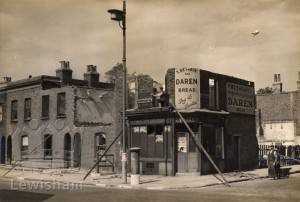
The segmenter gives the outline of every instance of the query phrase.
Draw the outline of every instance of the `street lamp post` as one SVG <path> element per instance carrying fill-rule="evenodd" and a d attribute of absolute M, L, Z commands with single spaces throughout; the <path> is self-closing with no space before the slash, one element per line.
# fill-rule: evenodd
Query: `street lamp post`
<path fill-rule="evenodd" d="M 119 22 L 119 26 L 122 28 L 123 32 L 123 59 L 122 57 L 123 64 L 123 100 L 122 119 L 122 128 L 123 132 L 122 137 L 123 135 L 122 154 L 122 180 L 125 185 L 127 182 L 127 165 L 126 144 L 125 146 L 126 140 L 126 114 L 125 116 L 126 108 L 126 3 L 127 2 L 123 1 L 123 11 L 115 9 L 111 9 L 107 11 L 111 14 L 111 20 L 114 20 Z M 122 27 L 120 23 L 120 22 L 122 22 Z"/>

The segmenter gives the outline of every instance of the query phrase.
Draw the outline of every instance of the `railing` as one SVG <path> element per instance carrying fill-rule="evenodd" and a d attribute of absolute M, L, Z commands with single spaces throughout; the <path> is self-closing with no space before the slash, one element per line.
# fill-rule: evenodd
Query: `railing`
<path fill-rule="evenodd" d="M 112 172 L 114 172 L 115 162 L 115 155 L 113 154 L 106 154 L 104 155 L 103 154 L 103 151 L 100 150 L 98 153 L 97 158 L 96 157 L 95 162 L 98 161 L 99 163 L 97 165 L 97 173 L 101 172 L 100 171 L 100 167 L 110 167 L 112 168 Z M 103 155 L 103 157 L 101 158 L 103 159 L 99 160 L 102 155 Z"/>
<path fill-rule="evenodd" d="M 50 165 L 49 166 L 49 168 L 67 168 L 73 166 L 73 167 L 77 167 L 81 164 L 80 163 L 73 159 L 72 161 L 73 151 L 68 150 L 56 151 L 53 155 L 53 150 L 51 149 L 44 149 L 40 152 L 36 151 L 33 153 L 29 155 L 29 151 L 27 150 L 21 151 L 21 158 L 14 163 L 18 165 L 21 161 L 24 162 L 33 161 L 37 163 Z"/>
<path fill-rule="evenodd" d="M 299 164 L 300 162 L 300 146 L 298 145 L 292 145 L 288 146 L 282 145 L 275 145 L 275 148 L 277 148 L 280 155 L 280 162 L 281 166 Z M 268 165 L 267 162 L 267 158 L 268 152 L 270 149 L 270 145 L 259 144 L 259 160 L 258 165 L 260 168 L 269 166 Z"/>

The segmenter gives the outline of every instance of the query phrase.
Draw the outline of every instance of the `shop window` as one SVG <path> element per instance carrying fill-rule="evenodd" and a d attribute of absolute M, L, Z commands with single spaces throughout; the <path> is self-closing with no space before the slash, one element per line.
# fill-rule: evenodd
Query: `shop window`
<path fill-rule="evenodd" d="M 42 118 L 48 118 L 49 116 L 49 95 L 46 95 L 42 96 Z"/>
<path fill-rule="evenodd" d="M 47 159 L 52 159 L 52 135 L 50 134 L 48 134 L 44 136 L 44 158 Z"/>
<path fill-rule="evenodd" d="M 24 119 L 26 120 L 31 119 L 31 98 L 27 98 L 26 100 L 25 98 L 24 107 Z"/>
<path fill-rule="evenodd" d="M 27 156 L 28 154 L 28 137 L 29 136 L 25 135 L 21 137 L 21 157 L 23 157 L 23 158 Z"/>
<path fill-rule="evenodd" d="M 65 116 L 66 106 L 66 101 L 65 97 L 66 97 L 65 93 L 58 93 L 57 100 L 57 115 L 60 116 Z"/>
<path fill-rule="evenodd" d="M 95 136 L 95 158 L 97 158 L 97 154 L 99 155 L 103 154 L 106 149 L 106 135 L 103 133 L 96 133 Z"/>
<path fill-rule="evenodd" d="M 138 147 L 142 148 L 140 153 L 142 158 L 163 158 L 164 156 L 164 129 L 163 125 L 150 125 L 148 126 L 141 126 L 133 127 L 132 129 L 131 146 L 134 147 Z"/>
<path fill-rule="evenodd" d="M 214 158 L 220 159 L 224 159 L 224 143 L 223 128 L 221 127 L 203 127 L 203 145 L 206 150 L 211 157 Z"/>
<path fill-rule="evenodd" d="M 218 85 L 217 85 L 218 83 L 216 79 L 209 79 L 209 107 L 212 108 L 218 108 Z"/>
<path fill-rule="evenodd" d="M 12 100 L 11 107 L 11 120 L 13 121 L 17 121 L 18 117 L 18 102 L 19 101 L 15 100 L 13 102 Z"/>

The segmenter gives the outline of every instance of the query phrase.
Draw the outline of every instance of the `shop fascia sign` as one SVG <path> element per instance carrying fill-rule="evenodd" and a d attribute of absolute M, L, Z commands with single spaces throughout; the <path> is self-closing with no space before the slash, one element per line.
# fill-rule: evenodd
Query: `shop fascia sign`
<path fill-rule="evenodd" d="M 227 94 L 227 110 L 230 112 L 246 114 L 255 114 L 255 99 L 254 88 L 252 87 L 237 84 L 233 83 L 228 83 L 226 84 Z"/>
<path fill-rule="evenodd" d="M 200 107 L 200 76 L 199 69 L 195 68 L 181 68 L 179 69 L 175 69 L 175 105 L 177 109 L 199 109 Z"/>

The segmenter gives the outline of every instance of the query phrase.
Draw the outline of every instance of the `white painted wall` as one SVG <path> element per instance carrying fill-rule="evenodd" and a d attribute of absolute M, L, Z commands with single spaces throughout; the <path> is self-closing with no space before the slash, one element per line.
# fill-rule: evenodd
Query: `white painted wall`
<path fill-rule="evenodd" d="M 264 126 L 264 135 L 265 141 L 270 142 L 268 141 L 277 142 L 292 142 L 296 139 L 294 139 L 295 129 L 295 123 L 292 121 L 288 122 L 270 122 L 263 124 Z"/>

